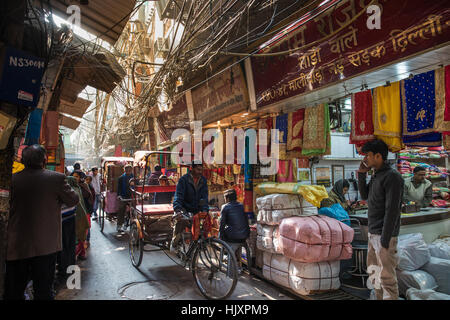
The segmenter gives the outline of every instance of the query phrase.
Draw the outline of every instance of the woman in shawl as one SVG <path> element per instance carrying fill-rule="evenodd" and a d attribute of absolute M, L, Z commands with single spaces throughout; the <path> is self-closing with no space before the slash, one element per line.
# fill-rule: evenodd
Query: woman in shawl
<path fill-rule="evenodd" d="M 76 224 L 76 237 L 78 243 L 76 249 L 76 255 L 79 259 L 84 260 L 86 259 L 86 253 L 84 245 L 89 227 L 89 222 L 87 216 L 87 211 L 85 207 L 84 201 L 80 201 L 76 209 L 76 214 L 75 218 Z M 81 177 L 77 174 L 71 177 L 67 177 L 68 182 L 72 189 L 76 192 L 80 199 L 83 199 L 83 194 L 78 181 Z"/>
<path fill-rule="evenodd" d="M 329 207 L 337 203 L 339 203 L 348 213 L 351 209 L 346 200 L 345 198 L 345 194 L 347 194 L 349 189 L 350 185 L 348 181 L 344 179 L 342 179 L 337 181 L 334 185 L 332 189 L 329 193 L 329 197 L 322 200 L 321 204 L 321 208 L 324 207 Z"/>

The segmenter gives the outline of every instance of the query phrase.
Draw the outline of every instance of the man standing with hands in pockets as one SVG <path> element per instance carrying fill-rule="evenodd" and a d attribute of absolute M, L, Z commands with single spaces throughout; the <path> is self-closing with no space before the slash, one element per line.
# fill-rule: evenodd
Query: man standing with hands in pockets
<path fill-rule="evenodd" d="M 365 156 L 358 171 L 358 183 L 359 189 L 362 199 L 368 200 L 368 252 L 367 259 L 368 273 L 374 270 L 375 274 L 369 278 L 374 287 L 377 300 L 397 300 L 399 295 L 397 279 L 395 270 L 398 264 L 397 251 L 397 239 L 400 227 L 400 219 L 404 185 L 404 181 L 400 173 L 390 167 L 387 162 L 388 150 L 388 146 L 381 140 L 373 140 L 365 144 L 362 148 L 362 152 Z M 367 173 L 371 168 L 376 172 L 372 175 L 369 183 L 366 183 Z"/>

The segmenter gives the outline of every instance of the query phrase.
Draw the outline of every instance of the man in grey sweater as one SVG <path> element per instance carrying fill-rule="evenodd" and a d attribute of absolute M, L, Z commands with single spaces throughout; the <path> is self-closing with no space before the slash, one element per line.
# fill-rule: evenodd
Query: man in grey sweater
<path fill-rule="evenodd" d="M 404 181 L 401 175 L 387 164 L 388 147 L 382 140 L 375 140 L 366 143 L 361 150 L 366 155 L 358 171 L 358 178 L 359 192 L 364 200 L 368 199 L 368 228 L 369 234 L 367 263 L 369 276 L 369 282 L 373 285 L 376 294 L 377 300 L 398 300 L 398 287 L 396 273 L 395 269 L 398 263 L 397 252 L 397 239 L 400 227 L 400 219 L 404 185 Z M 369 184 L 366 183 L 367 173 L 371 168 L 375 171 L 370 180 Z"/>

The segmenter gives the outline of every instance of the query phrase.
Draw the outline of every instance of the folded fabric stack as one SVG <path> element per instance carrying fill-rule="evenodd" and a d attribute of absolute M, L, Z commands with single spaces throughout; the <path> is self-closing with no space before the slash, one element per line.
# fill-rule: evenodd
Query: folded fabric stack
<path fill-rule="evenodd" d="M 449 156 L 447 151 L 442 147 L 425 147 L 421 148 L 406 148 L 402 150 L 398 153 L 399 158 L 401 159 L 405 159 L 428 158 L 444 158 Z"/>

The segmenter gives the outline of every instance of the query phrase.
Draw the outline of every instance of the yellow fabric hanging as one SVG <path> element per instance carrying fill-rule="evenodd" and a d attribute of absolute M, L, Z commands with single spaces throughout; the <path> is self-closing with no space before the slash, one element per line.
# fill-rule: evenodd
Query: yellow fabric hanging
<path fill-rule="evenodd" d="M 328 198 L 328 194 L 324 186 L 310 185 L 301 185 L 298 183 L 277 183 L 267 182 L 265 183 L 258 184 L 254 190 L 258 196 L 261 196 L 271 194 L 299 194 L 307 201 L 316 207 L 320 207 L 320 204 L 323 199 Z"/>
<path fill-rule="evenodd" d="M 374 99 L 373 112 L 374 132 L 375 136 L 385 142 L 388 146 L 391 152 L 395 152 L 399 151 L 403 148 L 402 135 L 401 101 L 400 100 L 400 82 L 395 82 L 385 88 L 385 86 L 379 87 L 374 89 Z"/>

